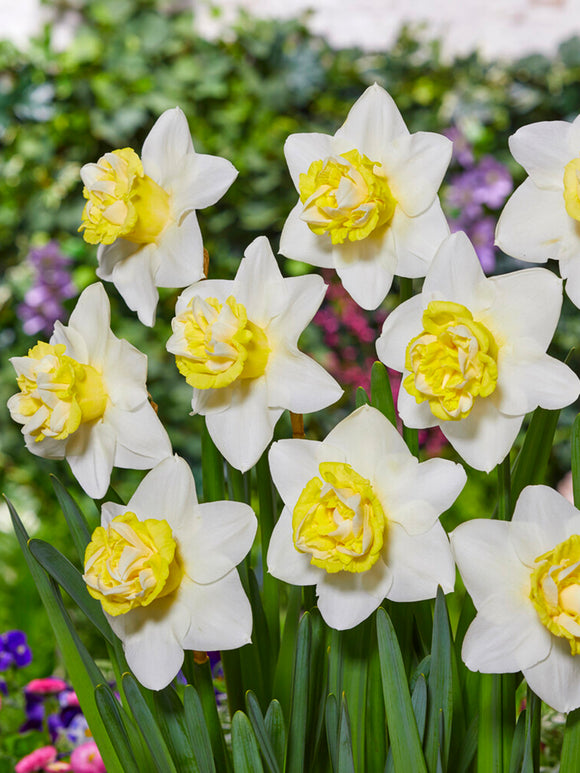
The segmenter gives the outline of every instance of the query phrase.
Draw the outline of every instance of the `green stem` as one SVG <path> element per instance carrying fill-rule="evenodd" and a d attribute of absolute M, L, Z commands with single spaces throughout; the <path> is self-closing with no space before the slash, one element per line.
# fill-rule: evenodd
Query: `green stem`
<path fill-rule="evenodd" d="M 210 737 L 211 744 L 217 769 L 226 773 L 232 769 L 224 738 L 217 707 L 209 659 L 202 663 L 193 663 L 193 685 L 197 690 L 202 706 L 204 716 Z M 227 654 L 223 652 L 222 657 Z"/>
<path fill-rule="evenodd" d="M 497 516 L 499 520 L 511 520 L 512 511 L 511 502 L 511 473 L 509 455 L 504 461 L 497 465 L 497 479 L 498 507 Z"/>
<path fill-rule="evenodd" d="M 279 617 L 280 601 L 278 580 L 267 571 L 267 552 L 276 518 L 274 500 L 274 491 L 268 461 L 267 452 L 265 452 L 259 460 L 256 466 L 258 489 L 262 557 L 263 569 L 263 605 L 273 650 L 277 653 L 280 645 L 280 622 Z"/>
<path fill-rule="evenodd" d="M 222 457 L 209 434 L 204 420 L 202 432 L 202 471 L 204 502 L 224 500 L 225 496 L 224 463 Z"/>
<path fill-rule="evenodd" d="M 411 278 L 399 277 L 399 304 L 400 304 L 411 298 L 413 295 L 413 281 Z"/>
<path fill-rule="evenodd" d="M 480 682 L 477 760 L 477 773 L 503 773 L 502 708 L 502 691 L 501 676 L 493 674 L 482 674 Z"/>

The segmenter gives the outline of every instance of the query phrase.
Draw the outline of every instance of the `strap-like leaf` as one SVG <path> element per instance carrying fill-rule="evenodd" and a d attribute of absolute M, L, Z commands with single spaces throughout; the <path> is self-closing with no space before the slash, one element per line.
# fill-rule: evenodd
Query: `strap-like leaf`
<path fill-rule="evenodd" d="M 254 693 L 249 690 L 246 694 L 246 704 L 248 715 L 267 769 L 271 773 L 280 773 L 280 768 L 262 715 L 258 701 Z"/>
<path fill-rule="evenodd" d="M 234 773 L 264 773 L 257 741 L 250 722 L 247 716 L 242 711 L 237 711 L 234 715 L 232 722 L 232 752 Z"/>
<path fill-rule="evenodd" d="M 187 685 L 184 691 L 184 710 L 187 730 L 193 750 L 194 750 L 198 765 L 201 773 L 216 773 L 215 763 L 213 757 L 209 732 L 206 724 L 200 699 L 197 692 L 193 686 Z"/>

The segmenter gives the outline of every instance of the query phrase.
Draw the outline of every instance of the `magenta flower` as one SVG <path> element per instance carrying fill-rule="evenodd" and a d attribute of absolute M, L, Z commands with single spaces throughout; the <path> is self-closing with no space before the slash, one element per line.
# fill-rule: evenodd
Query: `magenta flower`
<path fill-rule="evenodd" d="M 27 755 L 18 762 L 15 767 L 15 773 L 33 773 L 36 771 L 41 771 L 48 765 L 56 760 L 57 754 L 57 749 L 53 746 L 44 746 Z M 105 770 L 103 766 L 102 770 Z"/>
<path fill-rule="evenodd" d="M 25 687 L 25 692 L 45 695 L 48 694 L 55 694 L 67 689 L 68 687 L 67 683 L 58 678 L 50 677 L 33 679 Z"/>
<path fill-rule="evenodd" d="M 72 753 L 70 759 L 71 770 L 75 773 L 105 773 L 106 769 L 97 746 L 95 742 L 91 741 L 75 748 Z"/>

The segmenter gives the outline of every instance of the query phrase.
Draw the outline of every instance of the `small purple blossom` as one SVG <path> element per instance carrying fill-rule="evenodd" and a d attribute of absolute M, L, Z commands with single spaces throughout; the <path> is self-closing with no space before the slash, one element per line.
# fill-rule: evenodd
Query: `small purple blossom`
<path fill-rule="evenodd" d="M 23 322 L 23 331 L 31 336 L 41 332 L 51 334 L 56 320 L 61 319 L 64 315 L 63 301 L 76 295 L 77 291 L 71 279 L 70 272 L 70 259 L 61 252 L 56 242 L 50 242 L 45 246 L 31 250 L 26 259 L 33 269 L 34 273 L 34 285 L 25 293 L 24 301 L 18 308 L 18 312 Z"/>
<path fill-rule="evenodd" d="M 474 157 L 472 148 L 464 134 L 458 127 L 454 126 L 444 131 L 445 136 L 453 142 L 453 159 L 461 166 L 468 168 L 474 163 Z"/>
<path fill-rule="evenodd" d="M 445 193 L 445 203 L 449 209 L 458 211 L 458 218 L 462 221 L 468 221 L 473 220 L 481 216 L 483 212 L 482 203 L 476 194 L 480 180 L 476 169 L 470 169 L 452 177 L 450 181 L 450 184 Z"/>
<path fill-rule="evenodd" d="M 513 180 L 508 168 L 491 156 L 484 156 L 475 169 L 476 174 L 475 185 L 474 198 L 491 209 L 498 209 L 503 206 L 507 198 L 513 190 Z"/>
<path fill-rule="evenodd" d="M 475 249 L 483 269 L 487 273 L 493 272 L 496 263 L 494 242 L 495 226 L 495 221 L 493 217 L 487 216 L 475 222 L 467 232 L 468 235 Z"/>
<path fill-rule="evenodd" d="M 4 671 L 13 666 L 18 668 L 22 668 L 30 664 L 32 660 L 32 653 L 27 643 L 26 634 L 19 630 L 12 630 L 0 635 L 0 671 Z"/>

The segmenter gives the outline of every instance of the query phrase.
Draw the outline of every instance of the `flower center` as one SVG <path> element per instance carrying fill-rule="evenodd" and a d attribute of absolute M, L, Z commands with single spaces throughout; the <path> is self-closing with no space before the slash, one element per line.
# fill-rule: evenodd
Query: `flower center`
<path fill-rule="evenodd" d="M 130 147 L 104 154 L 96 164 L 87 164 L 81 168 L 81 175 L 84 185 L 83 194 L 87 201 L 83 210 L 80 231 L 84 229 L 83 239 L 92 244 L 110 244 L 120 237 L 132 242 L 142 244 L 155 242 L 171 219 L 169 194 L 144 173 L 140 158 Z"/>
<path fill-rule="evenodd" d="M 326 569 L 330 574 L 340 571 L 363 572 L 371 568 L 377 560 L 383 545 L 387 522 L 386 516 L 369 480 L 365 479 L 346 463 L 326 462 L 319 465 L 320 476 L 311 479 L 304 488 L 294 508 L 292 520 L 294 545 L 298 551 L 312 554 L 311 564 Z"/>
<path fill-rule="evenodd" d="M 580 158 L 574 158 L 566 165 L 564 173 L 564 197 L 566 210 L 569 215 L 576 220 L 580 222 Z"/>
<path fill-rule="evenodd" d="M 304 206 L 301 217 L 316 235 L 329 234 L 333 244 L 362 240 L 392 220 L 397 202 L 393 196 L 386 178 L 380 172 L 381 164 L 370 160 L 355 149 L 339 156 L 313 162 L 306 173 L 300 175 L 300 199 Z"/>
<path fill-rule="evenodd" d="M 114 616 L 123 614 L 138 606 L 147 606 L 157 599 L 168 595 L 179 587 L 184 573 L 177 544 L 167 521 L 163 519 L 148 519 L 141 522 L 134 513 L 128 511 L 112 519 L 108 528 L 96 527 L 85 553 L 85 571 L 83 578 L 91 595 L 101 602 L 104 610 Z"/>
<path fill-rule="evenodd" d="M 45 438 L 64 439 L 77 430 L 81 424 L 100 419 L 105 411 L 108 397 L 103 382 L 102 375 L 92 366 L 79 363 L 64 353 L 66 349 L 64 344 L 52 345 L 40 342 L 28 351 L 28 357 L 16 358 L 16 365 L 18 373 L 17 383 L 21 391 L 9 399 L 8 406 L 13 419 L 23 425 L 23 433 L 32 435 L 37 443 Z"/>
<path fill-rule="evenodd" d="M 185 377 L 188 384 L 198 389 L 223 388 L 238 379 L 250 379 L 260 377 L 265 371 L 271 349 L 264 330 L 247 319 L 246 308 L 230 296 L 223 305 L 215 298 L 203 299 L 195 295 L 186 311 L 172 321 L 174 335 L 168 344 L 169 350 L 176 354 L 176 363 L 179 370 Z"/>
<path fill-rule="evenodd" d="M 580 653 L 580 535 L 573 535 L 552 550 L 536 558 L 537 568 L 532 572 L 530 597 L 543 625 L 556 636 L 568 639 L 572 655 Z"/>
<path fill-rule="evenodd" d="M 431 301 L 423 314 L 423 331 L 410 342 L 407 348 L 405 366 L 411 372 L 402 383 L 419 404 L 427 399 L 432 412 L 440 420 L 459 420 L 468 416 L 472 408 L 475 396 L 487 397 L 495 390 L 498 376 L 497 367 L 498 347 L 492 334 L 483 324 L 474 320 L 470 311 L 462 305 L 445 301 Z"/>

